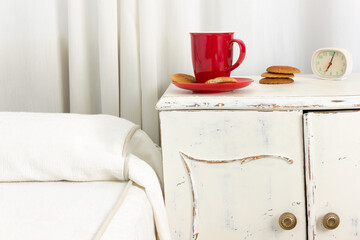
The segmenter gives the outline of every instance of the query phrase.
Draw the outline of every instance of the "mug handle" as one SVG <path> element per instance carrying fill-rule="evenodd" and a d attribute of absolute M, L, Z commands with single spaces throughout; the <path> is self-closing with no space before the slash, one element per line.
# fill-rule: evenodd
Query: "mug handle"
<path fill-rule="evenodd" d="M 232 39 L 231 41 L 230 39 L 230 44 L 234 43 L 234 42 L 238 44 L 240 49 L 240 52 L 238 60 L 233 65 L 226 69 L 226 72 L 228 72 L 232 71 L 238 67 L 243 61 L 245 57 L 246 53 L 246 49 L 245 45 L 243 41 L 238 39 Z"/>

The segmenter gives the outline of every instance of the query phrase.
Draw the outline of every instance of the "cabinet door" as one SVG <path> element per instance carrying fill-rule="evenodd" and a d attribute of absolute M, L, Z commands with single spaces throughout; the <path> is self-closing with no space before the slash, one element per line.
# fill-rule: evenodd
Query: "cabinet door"
<path fill-rule="evenodd" d="M 289 112 L 226 111 L 208 111 L 165 111 L 160 113 L 164 170 L 165 200 L 173 240 L 186 240 L 190 239 L 207 240 L 217 240 L 221 239 L 234 240 L 246 239 L 251 240 L 302 240 L 306 239 L 306 222 L 303 147 L 302 113 L 297 111 Z M 297 226 L 291 230 L 284 230 L 279 225 L 279 217 L 286 212 L 294 214 L 297 219 Z M 284 221 L 288 224 L 293 223 L 293 219 L 288 218 Z"/>
<path fill-rule="evenodd" d="M 323 240 L 340 239 L 349 240 L 356 239 L 360 239 L 360 227 L 359 225 L 360 215 L 360 112 L 358 111 L 335 111 L 333 112 L 312 112 L 304 115 L 305 131 L 306 161 L 307 194 L 308 202 L 308 224 L 309 239 Z M 336 227 L 337 220 L 336 215 L 339 217 L 340 224 Z M 326 215 L 327 221 L 323 222 Z"/>

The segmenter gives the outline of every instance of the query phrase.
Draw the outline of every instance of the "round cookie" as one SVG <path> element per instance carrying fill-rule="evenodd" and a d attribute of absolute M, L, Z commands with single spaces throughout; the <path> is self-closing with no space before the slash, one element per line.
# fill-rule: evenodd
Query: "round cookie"
<path fill-rule="evenodd" d="M 170 77 L 171 80 L 175 82 L 184 83 L 196 83 L 196 81 L 195 77 L 191 76 L 192 75 L 183 74 L 177 73 L 179 74 L 175 74 Z"/>
<path fill-rule="evenodd" d="M 292 73 L 300 73 L 300 70 L 294 67 L 288 66 L 271 66 L 266 69 L 267 72 L 274 73 L 283 73 L 287 74 Z"/>
<path fill-rule="evenodd" d="M 219 83 L 232 83 L 237 82 L 237 80 L 233 78 L 229 77 L 219 77 L 212 79 L 208 80 L 205 82 L 206 84 Z"/>
<path fill-rule="evenodd" d="M 289 78 L 294 77 L 294 74 L 292 73 L 288 74 L 280 73 L 272 73 L 266 72 L 261 75 L 262 77 L 275 78 Z"/>
<path fill-rule="evenodd" d="M 289 78 L 263 78 L 259 80 L 259 83 L 262 84 L 282 84 L 293 83 L 294 81 L 293 79 Z"/>

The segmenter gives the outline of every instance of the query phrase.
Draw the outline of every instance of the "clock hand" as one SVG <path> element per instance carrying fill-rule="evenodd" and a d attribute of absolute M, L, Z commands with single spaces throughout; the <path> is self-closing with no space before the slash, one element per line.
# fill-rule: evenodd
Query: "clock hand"
<path fill-rule="evenodd" d="M 335 54 L 335 51 L 328 65 L 326 70 L 325 71 L 326 73 L 332 64 L 333 59 Z"/>

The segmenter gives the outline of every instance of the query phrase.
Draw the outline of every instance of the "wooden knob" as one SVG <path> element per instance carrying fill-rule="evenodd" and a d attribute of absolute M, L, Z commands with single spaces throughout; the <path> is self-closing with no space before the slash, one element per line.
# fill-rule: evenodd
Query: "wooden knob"
<path fill-rule="evenodd" d="M 297 224 L 297 220 L 294 214 L 287 212 L 281 215 L 279 219 L 279 224 L 281 228 L 285 230 L 289 230 L 293 229 L 296 225 Z"/>
<path fill-rule="evenodd" d="M 340 219 L 338 215 L 334 213 L 329 213 L 325 215 L 323 219 L 323 226 L 327 229 L 331 230 L 335 229 L 339 226 L 340 222 Z"/>

